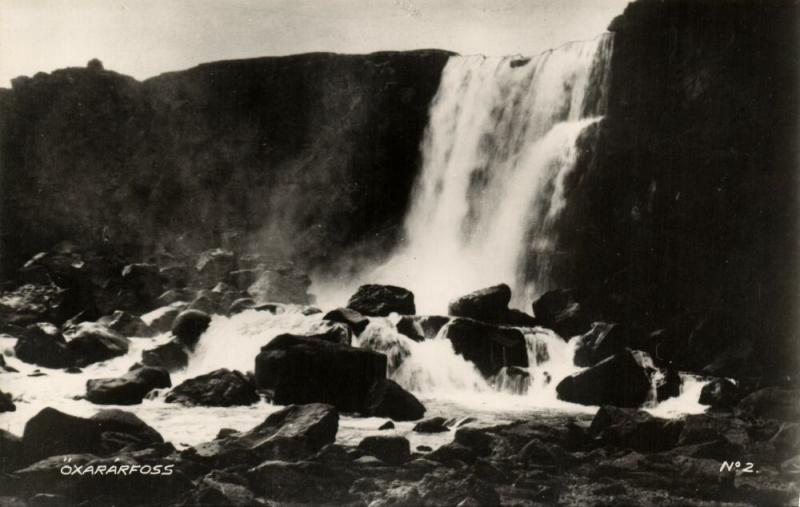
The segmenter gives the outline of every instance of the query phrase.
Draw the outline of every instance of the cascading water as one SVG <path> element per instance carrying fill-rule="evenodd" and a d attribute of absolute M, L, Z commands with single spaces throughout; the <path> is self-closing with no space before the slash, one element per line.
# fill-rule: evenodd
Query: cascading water
<path fill-rule="evenodd" d="M 468 56 L 451 57 L 443 71 L 440 86 L 431 107 L 429 124 L 422 145 L 423 163 L 405 225 L 405 242 L 384 265 L 361 274 L 353 285 L 364 281 L 390 283 L 409 288 L 415 295 L 418 310 L 424 313 L 444 312 L 449 301 L 468 292 L 503 281 L 511 285 L 517 306 L 527 306 L 534 294 L 546 287 L 550 259 L 556 247 L 558 217 L 566 205 L 565 181 L 575 164 L 578 153 L 576 142 L 584 130 L 604 113 L 609 62 L 613 38 L 608 34 L 587 42 L 573 42 L 533 58 Z M 333 296 L 341 300 L 341 288 L 332 292 L 326 283 L 315 284 L 323 302 Z M 531 277 L 529 264 L 532 257 L 537 264 Z"/>

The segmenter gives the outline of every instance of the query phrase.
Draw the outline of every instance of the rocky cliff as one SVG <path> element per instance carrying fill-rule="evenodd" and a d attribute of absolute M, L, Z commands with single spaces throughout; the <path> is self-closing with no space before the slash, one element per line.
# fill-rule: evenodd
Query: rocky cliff
<path fill-rule="evenodd" d="M 0 216 L 0 265 L 9 274 L 27 257 L 64 239 L 91 244 L 107 241 L 135 254 L 245 242 L 277 255 L 291 255 L 312 263 L 325 262 L 329 255 L 363 240 L 378 238 L 377 246 L 390 242 L 406 208 L 419 156 L 419 145 L 427 120 L 427 111 L 449 53 L 440 50 L 348 56 L 323 53 L 211 63 L 140 82 L 94 65 L 15 79 L 11 90 L 0 93 L 0 146 L 2 205 Z"/>

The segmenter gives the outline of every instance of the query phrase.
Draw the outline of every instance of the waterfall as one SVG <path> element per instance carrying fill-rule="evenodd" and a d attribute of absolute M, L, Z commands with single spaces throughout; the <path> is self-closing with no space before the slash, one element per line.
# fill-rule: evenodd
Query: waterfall
<path fill-rule="evenodd" d="M 501 282 L 512 285 L 516 306 L 527 306 L 531 298 L 546 287 L 549 261 L 557 247 L 557 221 L 567 202 L 566 183 L 578 156 L 577 140 L 587 127 L 599 120 L 605 110 L 608 69 L 613 37 L 608 33 L 590 41 L 570 43 L 532 58 L 509 57 L 451 56 L 444 69 L 438 91 L 431 105 L 429 122 L 422 145 L 422 167 L 412 195 L 412 204 L 405 221 L 405 236 L 403 244 L 384 265 L 361 274 L 358 282 L 386 282 L 406 287 L 414 292 L 418 310 L 423 313 L 443 312 L 450 300 L 473 290 Z M 316 287 L 325 300 L 325 284 Z M 531 275 L 531 258 L 536 264 Z"/>

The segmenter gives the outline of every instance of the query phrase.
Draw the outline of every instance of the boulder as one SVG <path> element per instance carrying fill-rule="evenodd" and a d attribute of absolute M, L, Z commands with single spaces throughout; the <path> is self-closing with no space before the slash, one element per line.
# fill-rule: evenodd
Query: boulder
<path fill-rule="evenodd" d="M 163 266 L 159 270 L 160 277 L 164 282 L 165 286 L 175 289 L 185 288 L 189 283 L 191 279 L 191 274 L 188 268 L 182 265 Z"/>
<path fill-rule="evenodd" d="M 199 285 L 210 287 L 221 281 L 225 280 L 230 272 L 236 270 L 236 258 L 233 252 L 225 249 L 218 248 L 204 251 L 199 255 L 195 265 L 195 272 L 193 277 Z"/>
<path fill-rule="evenodd" d="M 129 341 L 118 333 L 99 323 L 84 322 L 74 327 L 66 333 L 68 349 L 72 355 L 77 366 L 84 366 L 95 362 L 104 361 L 128 353 Z"/>
<path fill-rule="evenodd" d="M 226 281 L 232 286 L 241 290 L 245 290 L 257 282 L 264 270 L 260 268 L 250 268 L 248 269 L 243 269 L 232 271 L 227 276 Z"/>
<path fill-rule="evenodd" d="M 147 393 L 154 389 L 172 387 L 169 373 L 163 368 L 145 366 L 131 371 L 120 377 L 114 378 L 90 379 L 86 385 L 87 399 L 91 402 L 97 404 L 130 405 L 141 403 Z"/>
<path fill-rule="evenodd" d="M 475 462 L 477 458 L 476 454 L 471 448 L 456 442 L 450 442 L 435 450 L 428 455 L 429 459 L 452 466 L 460 463 L 471 464 Z"/>
<path fill-rule="evenodd" d="M 191 491 L 188 500 L 181 505 L 186 507 L 195 506 L 254 507 L 259 507 L 264 504 L 256 500 L 255 494 L 247 487 L 246 481 L 235 475 L 217 471 L 213 471 L 200 479 Z"/>
<path fill-rule="evenodd" d="M 360 335 L 369 324 L 369 319 L 365 317 L 355 310 L 348 308 L 338 308 L 329 312 L 323 316 L 323 320 L 345 324 L 349 327 L 356 336 Z"/>
<path fill-rule="evenodd" d="M 252 309 L 257 305 L 254 299 L 248 297 L 246 298 L 240 298 L 233 301 L 229 307 L 227 312 L 229 316 L 232 316 L 247 310 Z"/>
<path fill-rule="evenodd" d="M 700 394 L 699 403 L 710 406 L 714 409 L 731 409 L 737 404 L 740 398 L 739 387 L 733 380 L 725 378 L 715 378 L 703 386 Z"/>
<path fill-rule="evenodd" d="M 744 397 L 737 405 L 737 409 L 743 413 L 753 417 L 757 417 L 765 419 L 774 419 L 782 421 L 796 422 L 800 420 L 800 389 L 785 388 L 784 387 L 768 387 L 754 392 Z"/>
<path fill-rule="evenodd" d="M 169 306 L 177 302 L 190 303 L 188 302 L 194 301 L 197 296 L 197 291 L 191 289 L 183 288 L 177 289 L 173 288 L 166 291 L 156 298 L 156 302 L 159 307 Z"/>
<path fill-rule="evenodd" d="M 152 349 L 143 351 L 141 363 L 145 366 L 158 367 L 163 368 L 170 372 L 174 372 L 184 368 L 188 365 L 189 355 L 189 351 L 185 345 L 176 339 L 173 339 Z"/>
<path fill-rule="evenodd" d="M 415 396 L 404 389 L 391 379 L 378 379 L 371 387 L 366 396 L 365 414 L 374 417 L 387 417 L 397 421 L 409 421 L 421 419 L 424 415 L 426 410 L 424 406 Z"/>
<path fill-rule="evenodd" d="M 400 318 L 396 324 L 397 332 L 404 335 L 413 340 L 418 342 L 427 339 L 434 339 L 442 328 L 451 320 L 450 317 L 442 316 L 404 316 Z"/>
<path fill-rule="evenodd" d="M 604 359 L 621 351 L 628 345 L 627 337 L 619 325 L 614 323 L 600 322 L 595 322 L 589 331 L 576 339 L 574 358 L 574 363 L 576 366 L 585 367 L 593 366 Z"/>
<path fill-rule="evenodd" d="M 244 433 L 231 435 L 196 446 L 185 451 L 186 456 L 209 464 L 215 467 L 223 467 L 233 465 L 256 464 L 266 460 L 282 459 L 295 460 L 307 458 L 317 453 L 325 446 L 334 442 L 338 428 L 339 415 L 335 408 L 329 405 L 316 404 L 292 405 L 268 416 L 263 423 Z"/>
<path fill-rule="evenodd" d="M 210 290 L 203 290 L 198 292 L 198 293 L 194 300 L 188 305 L 187 310 L 193 310 L 202 312 L 209 315 L 216 314 L 222 314 L 228 309 L 226 304 L 224 309 L 221 300 L 221 294 Z"/>
<path fill-rule="evenodd" d="M 155 335 L 171 331 L 173 323 L 177 317 L 188 305 L 186 302 L 176 302 L 164 307 L 160 308 L 143 316 L 143 320 L 147 323 Z"/>
<path fill-rule="evenodd" d="M 453 316 L 460 317 L 464 317 L 486 322 L 502 323 L 505 319 L 511 297 L 511 290 L 509 286 L 505 284 L 501 284 L 472 292 L 457 299 L 449 304 L 448 314 Z"/>
<path fill-rule="evenodd" d="M 59 325 L 79 311 L 69 297 L 69 291 L 51 284 L 26 284 L 11 291 L 3 292 L 0 296 L 0 324 L 11 324 L 21 326 L 25 326 L 39 322 L 51 322 Z"/>
<path fill-rule="evenodd" d="M 643 411 L 629 408 L 620 408 L 606 405 L 600 408 L 593 419 L 589 431 L 590 436 L 601 443 L 622 448 L 629 448 L 641 452 L 661 452 L 672 448 L 676 446 L 684 424 L 681 419 L 669 420 L 655 417 Z"/>
<path fill-rule="evenodd" d="M 16 357 L 24 362 L 50 368 L 64 368 L 72 365 L 74 361 L 65 339 L 55 326 L 47 323 L 38 323 L 27 326 L 18 338 L 14 348 Z"/>
<path fill-rule="evenodd" d="M 450 430 L 446 425 L 446 419 L 442 417 L 435 417 L 426 419 L 416 424 L 413 429 L 414 432 L 423 433 L 436 433 L 448 431 Z"/>
<path fill-rule="evenodd" d="M 540 325 L 551 329 L 566 339 L 578 335 L 586 333 L 590 330 L 594 315 L 589 312 L 581 296 L 577 291 L 570 289 L 560 289 L 545 293 L 532 304 L 534 315 Z"/>
<path fill-rule="evenodd" d="M 358 449 L 368 455 L 376 457 L 386 463 L 394 465 L 399 465 L 409 460 L 410 456 L 410 446 L 409 442 L 406 438 L 398 436 L 367 436 L 358 445 Z"/>
<path fill-rule="evenodd" d="M 178 403 L 189 406 L 217 406 L 224 407 L 242 405 L 250 405 L 259 401 L 259 397 L 252 382 L 243 374 L 237 370 L 219 369 L 204 375 L 188 379 L 177 386 L 166 395 L 165 402 L 170 403 Z"/>
<path fill-rule="evenodd" d="M 160 274 L 158 266 L 151 264 L 139 263 L 125 266 L 122 271 L 122 288 L 133 293 L 137 299 L 137 303 L 136 307 L 146 311 L 154 308 L 155 301 L 164 291 L 164 284 Z"/>
<path fill-rule="evenodd" d="M 120 441 L 124 442 L 123 447 L 130 445 L 143 447 L 164 441 L 161 435 L 133 414 L 119 410 L 104 410 L 87 419 L 70 415 L 49 407 L 42 410 L 26 422 L 22 438 L 22 449 L 25 463 L 32 463 L 45 457 L 65 454 L 88 453 L 99 455 L 107 455 L 120 450 Z"/>
<path fill-rule="evenodd" d="M 386 378 L 387 357 L 371 351 L 316 339 L 283 334 L 277 337 L 261 349 L 255 363 L 256 386 L 269 390 L 273 403 L 280 404 L 322 402 L 336 406 L 340 411 L 361 412 L 365 410 L 366 395 L 376 380 Z"/>
<path fill-rule="evenodd" d="M 417 484 L 417 489 L 421 500 L 420 505 L 433 506 L 443 505 L 454 506 L 494 506 L 501 505 L 500 497 L 491 484 L 478 478 L 471 474 L 466 476 L 456 471 L 440 467 L 433 470 L 425 475 Z"/>
<path fill-rule="evenodd" d="M 614 405 L 620 407 L 637 407 L 646 401 L 651 387 L 651 381 L 649 371 L 642 363 L 640 356 L 641 352 L 626 349 L 621 352 L 610 357 L 585 370 L 567 377 L 562 380 L 556 388 L 558 398 L 565 401 L 587 405 Z"/>
<path fill-rule="evenodd" d="M 339 323 L 332 323 L 323 321 L 307 334 L 298 335 L 292 334 L 287 334 L 287 336 L 294 336 L 300 338 L 304 338 L 318 340 L 350 346 L 352 336 L 350 328 L 343 324 Z"/>
<path fill-rule="evenodd" d="M 466 318 L 456 318 L 446 325 L 442 332 L 444 337 L 450 340 L 455 352 L 475 364 L 482 374 L 486 377 L 490 377 L 496 374 L 505 366 L 512 366 L 529 367 L 528 354 L 524 335 L 520 330 L 508 327 L 497 326 Z"/>
<path fill-rule="evenodd" d="M 0 429 L 0 473 L 5 472 L 9 472 L 18 469 L 22 464 L 22 443 L 21 438 L 5 430 Z"/>
<path fill-rule="evenodd" d="M 306 305 L 314 303 L 307 292 L 311 284 L 311 280 L 307 275 L 287 266 L 263 271 L 255 282 L 247 288 L 247 292 L 258 302 L 276 302 Z"/>
<path fill-rule="evenodd" d="M 195 346 L 199 340 L 200 336 L 207 330 L 211 321 L 211 317 L 208 314 L 198 310 L 186 310 L 177 315 L 172 325 L 171 331 L 178 341 L 191 348 Z"/>
<path fill-rule="evenodd" d="M 413 315 L 415 311 L 414 297 L 411 292 L 398 286 L 370 284 L 360 286 L 356 292 L 349 300 L 347 307 L 367 316 L 387 316 L 392 313 L 397 313 L 403 315 Z"/>
<path fill-rule="evenodd" d="M 125 311 L 117 310 L 105 322 L 101 322 L 106 324 L 108 328 L 118 333 L 123 336 L 130 337 L 151 337 L 153 333 L 149 326 L 139 317 Z"/>
<path fill-rule="evenodd" d="M 682 390 L 683 380 L 677 370 L 669 366 L 665 371 L 662 379 L 656 390 L 656 397 L 658 402 L 663 401 L 669 398 L 680 396 Z"/>
<path fill-rule="evenodd" d="M 16 407 L 13 401 L 12 394 L 0 391 L 0 413 L 7 412 L 11 412 L 16 411 Z"/>

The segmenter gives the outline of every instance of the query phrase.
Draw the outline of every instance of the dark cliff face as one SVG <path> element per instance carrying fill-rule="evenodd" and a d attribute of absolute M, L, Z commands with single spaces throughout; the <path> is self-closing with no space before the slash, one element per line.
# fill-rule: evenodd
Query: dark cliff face
<path fill-rule="evenodd" d="M 561 239 L 570 256 L 562 264 L 560 276 L 565 285 L 602 284 L 626 295 L 619 310 L 625 318 L 664 325 L 685 339 L 682 345 L 692 356 L 678 352 L 674 358 L 682 365 L 699 368 L 713 361 L 715 355 L 729 347 L 733 355 L 752 352 L 767 374 L 779 365 L 783 371 L 796 371 L 798 315 L 798 142 L 800 138 L 798 96 L 799 9 L 796 2 L 733 2 L 675 0 L 634 2 L 609 28 L 615 33 L 608 112 L 600 127 L 587 135 L 586 143 L 596 142 L 593 150 L 587 150 L 573 181 L 568 221 Z M 736 361 L 731 361 L 724 372 L 736 375 Z M 737 364 L 749 369 L 754 363 L 746 359 Z M 714 351 L 704 358 L 701 349 Z"/>
<path fill-rule="evenodd" d="M 325 53 L 213 63 L 140 82 L 102 69 L 68 69 L 15 80 L 12 90 L 0 94 L 0 150 L 2 195 L 0 264 L 7 274 L 29 255 L 66 239 L 92 244 L 108 237 L 114 245 L 128 245 L 129 252 L 145 254 L 162 247 L 174 251 L 184 246 L 195 249 L 234 241 L 313 264 L 329 262 L 336 253 L 363 240 L 379 237 L 376 247 L 390 244 L 404 213 L 418 163 L 420 142 L 427 120 L 427 111 L 449 53 L 437 50 L 350 56 Z"/>

